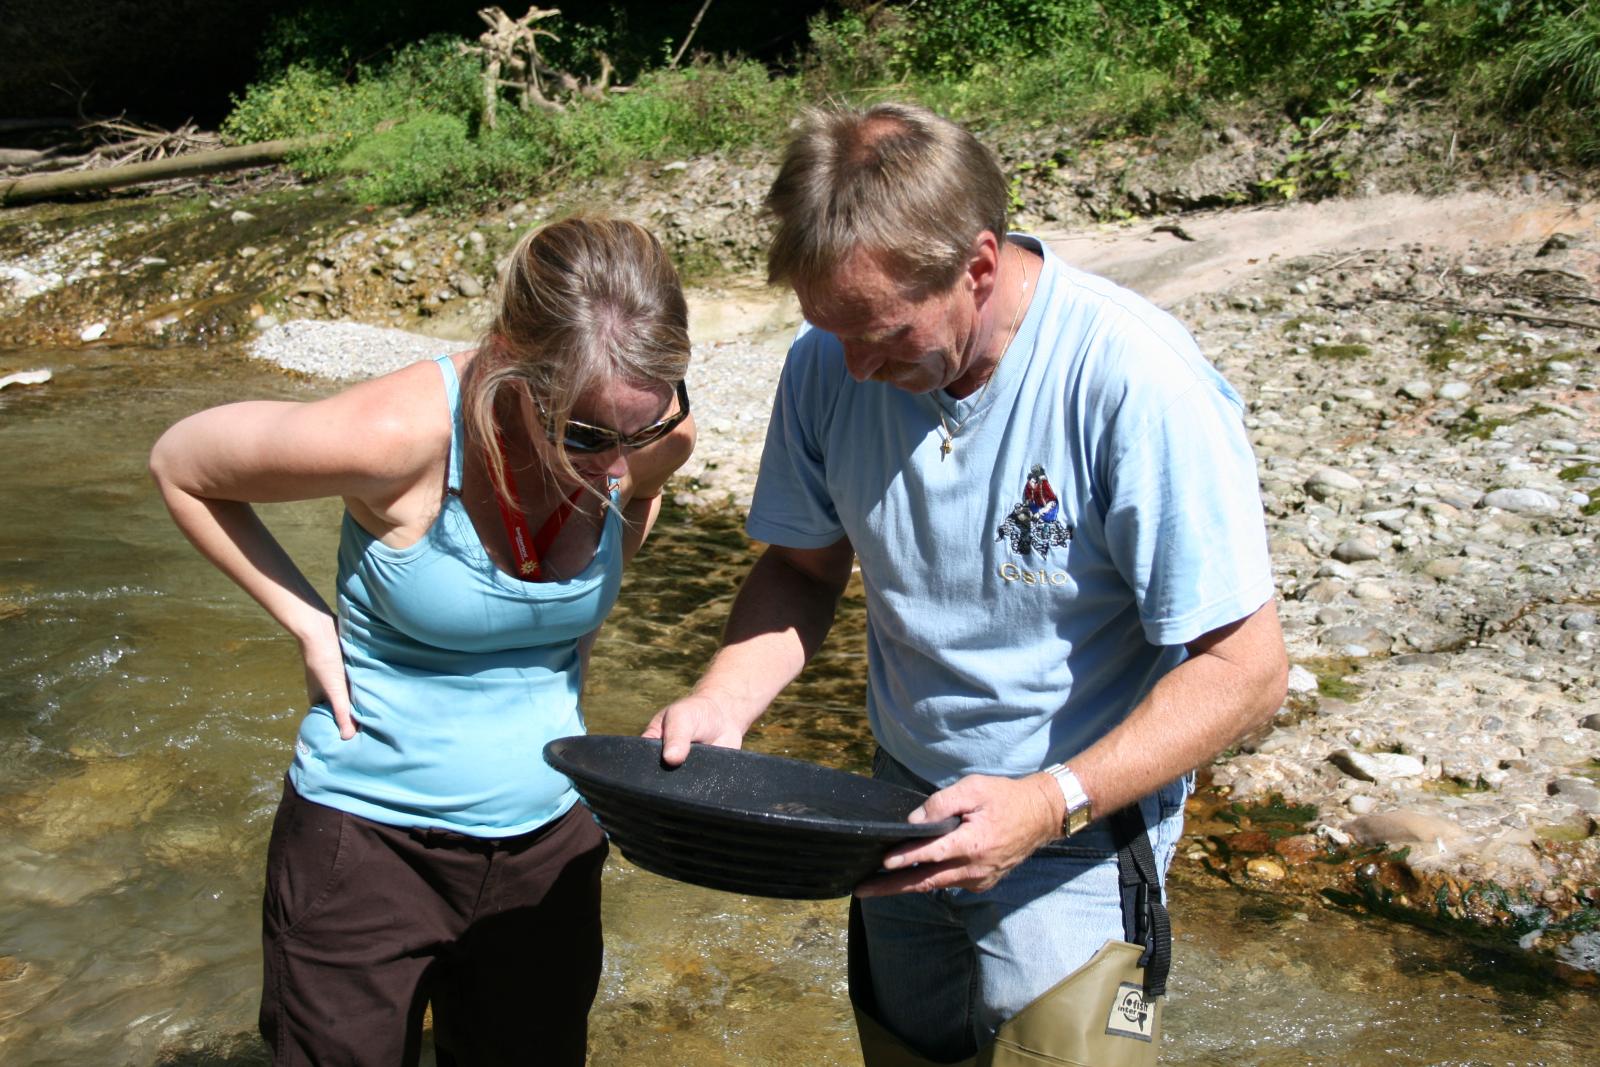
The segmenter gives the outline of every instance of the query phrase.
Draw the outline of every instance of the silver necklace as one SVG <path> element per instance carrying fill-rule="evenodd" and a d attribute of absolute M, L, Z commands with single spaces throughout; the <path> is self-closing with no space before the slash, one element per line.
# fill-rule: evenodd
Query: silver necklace
<path fill-rule="evenodd" d="M 954 438 L 982 412 L 988 410 L 982 407 L 983 398 L 999 370 L 998 364 L 985 380 L 974 403 L 973 410 L 963 419 L 953 424 L 948 420 L 942 405 L 934 398 L 943 437 L 940 447 L 941 462 L 952 453 Z M 1012 322 L 1009 327 L 1001 351 L 1002 358 L 1013 337 L 1020 320 L 1022 309 L 1027 305 L 1026 296 L 1029 284 L 1025 256 L 1018 247 L 1017 254 L 1023 269 L 1022 284 Z"/>

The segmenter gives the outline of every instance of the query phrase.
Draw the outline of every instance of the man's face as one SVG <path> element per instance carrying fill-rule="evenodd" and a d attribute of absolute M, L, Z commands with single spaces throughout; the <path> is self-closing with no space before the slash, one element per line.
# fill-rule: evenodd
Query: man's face
<path fill-rule="evenodd" d="M 971 273 L 963 272 L 948 290 L 913 300 L 885 268 L 880 257 L 859 250 L 843 261 L 829 282 L 797 291 L 801 308 L 808 322 L 835 335 L 843 345 L 848 372 L 858 381 L 882 381 L 911 393 L 926 393 L 952 385 L 974 368 L 980 309 Z"/>

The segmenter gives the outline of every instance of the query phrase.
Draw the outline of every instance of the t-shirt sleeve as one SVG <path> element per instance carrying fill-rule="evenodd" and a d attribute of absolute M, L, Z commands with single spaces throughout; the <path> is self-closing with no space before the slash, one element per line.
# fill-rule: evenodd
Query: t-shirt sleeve
<path fill-rule="evenodd" d="M 1146 639 L 1157 645 L 1179 645 L 1251 614 L 1274 595 L 1255 460 L 1238 409 L 1219 383 L 1198 379 L 1175 395 L 1167 392 L 1159 408 L 1142 419 L 1120 420 L 1109 469 L 1110 503 L 1106 517 L 1107 537 L 1115 564 L 1134 591 Z"/>
<path fill-rule="evenodd" d="M 754 540 L 796 548 L 822 548 L 837 542 L 844 533 L 827 484 L 825 434 L 837 396 L 837 384 L 829 388 L 828 360 L 814 330 L 797 339 L 788 356 L 778 384 L 745 532 Z"/>

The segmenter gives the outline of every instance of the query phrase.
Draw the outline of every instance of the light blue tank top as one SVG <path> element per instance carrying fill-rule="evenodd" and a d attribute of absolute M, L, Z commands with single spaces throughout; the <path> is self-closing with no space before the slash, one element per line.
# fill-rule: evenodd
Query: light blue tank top
<path fill-rule="evenodd" d="M 550 739 L 585 732 L 578 699 L 582 681 L 578 640 L 601 624 L 616 600 L 622 572 L 620 511 L 614 490 L 594 559 L 570 580 L 527 583 L 503 573 L 490 560 L 460 499 L 465 440 L 457 374 L 448 357 L 439 357 L 453 425 L 447 492 L 439 515 L 423 537 L 404 550 L 384 546 L 345 512 L 339 546 L 337 579 L 339 630 L 359 733 L 350 741 L 341 740 L 329 706 L 314 704 L 301 726 L 290 776 L 297 791 L 307 799 L 386 824 L 438 828 L 481 837 L 507 837 L 535 829 L 567 811 L 577 799 L 568 780 L 545 764 L 541 749 Z"/>

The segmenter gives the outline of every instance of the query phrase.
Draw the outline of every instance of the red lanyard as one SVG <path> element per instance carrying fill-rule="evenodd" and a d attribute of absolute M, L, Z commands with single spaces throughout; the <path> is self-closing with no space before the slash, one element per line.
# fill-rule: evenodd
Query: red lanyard
<path fill-rule="evenodd" d="M 551 513 L 536 535 L 532 534 L 521 506 L 517 486 L 509 464 L 505 458 L 503 444 L 497 440 L 500 451 L 507 492 L 496 496 L 502 519 L 516 559 L 518 574 L 526 581 L 541 581 L 545 579 L 541 557 L 545 555 L 574 509 L 583 489 L 579 487 Z"/>

